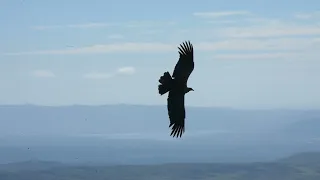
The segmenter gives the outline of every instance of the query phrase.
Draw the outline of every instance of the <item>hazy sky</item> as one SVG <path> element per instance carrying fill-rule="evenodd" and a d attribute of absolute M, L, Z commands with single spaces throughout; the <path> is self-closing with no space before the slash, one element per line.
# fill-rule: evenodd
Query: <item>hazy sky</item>
<path fill-rule="evenodd" d="M 177 46 L 185 40 L 190 40 L 194 44 L 195 56 L 195 68 L 188 85 L 196 90 L 188 94 L 185 101 L 189 105 L 214 106 L 250 108 L 274 108 L 278 107 L 297 108 L 320 108 L 320 10 L 320 1 L 312 0 L 284 0 L 280 1 L 270 0 L 200 0 L 196 1 L 186 0 L 163 0 L 159 1 L 141 0 L 93 0 L 89 1 L 79 0 L 56 0 L 52 1 L 30 0 L 0 0 L 0 104 L 25 103 L 53 105 L 78 104 L 104 104 L 123 103 L 146 104 L 166 104 L 166 97 L 160 97 L 157 92 L 158 78 L 168 69 L 171 73 L 178 58 Z"/>

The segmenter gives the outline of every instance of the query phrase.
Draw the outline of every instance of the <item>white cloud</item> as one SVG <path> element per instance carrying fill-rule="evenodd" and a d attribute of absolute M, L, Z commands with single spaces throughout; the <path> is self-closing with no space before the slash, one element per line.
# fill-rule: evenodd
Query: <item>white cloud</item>
<path fill-rule="evenodd" d="M 298 13 L 294 14 L 294 17 L 298 19 L 306 20 L 315 18 L 319 18 L 320 16 L 320 11 L 314 11 L 316 12 L 306 13 Z"/>
<path fill-rule="evenodd" d="M 240 50 L 244 51 L 263 50 L 290 50 L 292 51 L 303 50 L 314 47 L 316 45 L 320 43 L 318 42 L 309 40 L 311 39 L 303 38 L 278 38 L 276 39 L 233 39 L 216 42 L 215 43 L 209 42 L 203 42 L 195 44 L 196 49 L 204 51 L 230 50 Z"/>
<path fill-rule="evenodd" d="M 306 35 L 320 35 L 320 27 L 310 26 L 306 26 L 286 25 L 277 25 L 273 26 L 265 26 L 245 27 L 236 27 L 226 28 L 222 31 L 219 33 L 224 36 L 235 38 L 248 38 L 269 37 L 289 36 Z"/>
<path fill-rule="evenodd" d="M 136 70 L 134 67 L 121 67 L 123 68 L 119 68 L 117 72 L 118 74 L 129 75 L 135 74 Z"/>
<path fill-rule="evenodd" d="M 298 19 L 310 19 L 312 16 L 309 14 L 298 13 L 298 14 L 293 15 Z"/>
<path fill-rule="evenodd" d="M 197 36 L 207 36 L 213 38 L 213 37 L 226 38 L 259 38 L 282 37 L 287 36 L 320 35 L 320 26 L 316 22 L 312 23 L 302 23 L 296 19 L 283 20 L 280 18 L 276 19 L 266 18 L 255 16 L 252 14 L 248 17 L 246 16 L 242 18 L 236 20 L 226 20 L 226 23 L 232 23 L 232 27 L 229 26 L 200 28 L 195 31 L 191 32 L 186 36 L 192 36 L 192 34 L 197 34 Z M 296 17 L 305 18 L 303 19 L 310 18 L 320 17 L 320 11 L 316 12 L 308 13 L 299 13 L 295 14 Z M 210 17 L 210 15 L 217 16 L 215 13 L 201 13 L 197 15 L 199 16 Z M 222 13 L 223 14 L 235 14 L 240 13 L 246 14 L 245 11 L 234 11 L 236 12 Z M 219 23 L 219 21 L 211 20 L 205 20 L 206 22 Z M 225 21 L 221 21 L 221 25 L 222 23 Z"/>
<path fill-rule="evenodd" d="M 204 18 L 216 18 L 228 16 L 245 15 L 251 15 L 251 13 L 247 11 L 222 11 L 220 12 L 197 12 L 193 13 L 194 16 Z"/>
<path fill-rule="evenodd" d="M 267 25 L 281 24 L 281 20 L 279 19 L 266 18 L 256 17 L 252 17 L 248 18 L 242 19 L 247 22 L 254 23 L 259 25 L 260 24 L 264 25 L 269 24 Z"/>
<path fill-rule="evenodd" d="M 131 21 L 127 22 L 112 22 L 108 23 L 102 22 L 93 22 L 77 24 L 54 25 L 41 25 L 33 26 L 30 28 L 37 30 L 59 29 L 64 28 L 79 28 L 83 29 L 92 28 L 96 28 L 115 27 L 126 27 L 130 28 L 139 27 L 154 27 L 161 26 L 159 27 L 166 26 L 175 25 L 175 22 L 171 21 Z"/>
<path fill-rule="evenodd" d="M 284 53 L 281 52 L 277 53 L 255 53 L 237 54 L 219 54 L 212 57 L 215 59 L 233 59 L 231 60 L 242 59 L 247 60 L 251 59 L 255 59 L 259 60 L 264 59 L 270 59 L 287 58 L 296 57 L 302 54 L 296 53 Z"/>
<path fill-rule="evenodd" d="M 55 74 L 52 72 L 48 70 L 36 70 L 32 72 L 32 75 L 36 77 L 47 78 L 51 78 L 55 77 Z"/>
<path fill-rule="evenodd" d="M 111 39 L 122 39 L 125 37 L 123 35 L 119 34 L 111 34 L 113 35 L 109 35 L 108 38 Z"/>
<path fill-rule="evenodd" d="M 31 28 L 36 30 L 40 30 L 55 29 L 62 28 L 62 26 L 58 25 L 52 25 L 42 26 L 38 25 L 40 26 L 32 26 Z"/>
<path fill-rule="evenodd" d="M 140 33 L 144 35 L 147 35 L 145 34 L 149 35 L 153 35 L 158 34 L 166 32 L 165 31 L 161 29 L 152 29 L 154 30 L 149 30 L 141 31 Z"/>
<path fill-rule="evenodd" d="M 210 41 L 206 42 L 193 42 L 196 51 L 205 51 L 228 50 L 290 50 L 304 50 L 308 48 L 313 48 L 319 44 L 318 38 L 311 39 L 309 38 L 285 38 L 263 39 L 249 39 L 238 38 L 234 39 L 230 39 L 214 42 Z M 100 45 L 96 45 L 84 47 L 74 48 L 69 48 L 58 50 L 49 50 L 28 52 L 6 53 L 4 54 L 7 55 L 59 55 L 63 54 L 67 55 L 78 54 L 87 54 L 110 53 L 145 53 L 164 52 L 177 51 L 177 43 L 173 44 L 165 43 L 156 43 L 120 43 Z"/>
<path fill-rule="evenodd" d="M 84 24 L 73 24 L 67 25 L 67 27 L 74 28 L 93 28 L 106 27 L 111 26 L 111 24 L 103 23 L 88 23 Z"/>
<path fill-rule="evenodd" d="M 133 27 L 159 27 L 159 26 L 161 27 L 174 25 L 177 24 L 173 21 L 131 21 L 127 22 L 118 24 L 120 26 L 128 27 L 132 28 Z"/>
<path fill-rule="evenodd" d="M 314 40 L 314 42 L 320 42 L 320 38 L 316 38 L 312 40 Z"/>
<path fill-rule="evenodd" d="M 112 75 L 114 74 L 99 72 L 90 72 L 92 73 L 88 73 L 84 74 L 84 75 L 83 77 L 87 79 L 108 79 L 114 76 Z"/>
<path fill-rule="evenodd" d="M 294 37 L 301 36 L 316 36 L 320 35 L 320 26 L 315 23 L 302 24 L 295 21 L 283 21 L 280 19 L 253 18 L 252 18 L 245 18 L 236 22 L 229 21 L 225 22 L 230 24 L 229 25 L 216 27 L 217 26 L 209 26 L 198 28 L 188 29 L 184 29 L 183 36 L 194 38 L 208 39 L 211 38 L 227 39 L 236 38 L 278 38 L 278 37 L 282 38 L 288 36 Z M 175 37 L 181 35 L 181 30 L 178 32 L 174 32 Z M 210 21 L 206 20 L 204 21 L 208 24 L 210 24 Z M 214 19 L 211 23 L 215 23 Z M 218 23 L 220 21 L 215 21 Z"/>
<path fill-rule="evenodd" d="M 153 52 L 158 52 L 169 51 L 176 47 L 175 45 L 171 45 L 163 43 L 133 43 L 129 42 L 127 43 L 121 43 L 107 44 L 95 45 L 84 47 L 73 48 L 69 48 L 57 50 L 43 50 L 26 52 L 10 53 L 5 53 L 5 55 L 34 55 L 49 54 L 53 55 L 54 54 L 80 54 L 101 53 L 110 53 L 137 52 L 146 52 L 144 53 Z"/>
<path fill-rule="evenodd" d="M 212 24 L 233 24 L 237 22 L 238 21 L 232 20 L 211 20 L 207 21 L 207 23 Z"/>
<path fill-rule="evenodd" d="M 241 50 L 245 51 L 262 50 L 279 50 L 277 51 L 286 50 L 296 51 L 299 50 L 305 50 L 309 48 L 314 48 L 319 46 L 320 44 L 319 38 L 291 38 L 280 38 L 258 39 L 253 39 L 237 38 L 222 40 L 214 42 L 210 41 L 196 42 L 192 42 L 195 48 L 195 51 L 207 51 L 230 50 Z M 115 43 L 100 45 L 95 45 L 84 47 L 73 48 L 69 48 L 57 50 L 43 50 L 27 52 L 5 53 L 2 55 L 59 55 L 88 54 L 113 53 L 155 53 L 172 52 L 177 51 L 177 43 L 158 43 L 156 42 L 152 43 L 139 42 L 135 43 Z M 232 36 L 232 33 L 229 34 L 227 33 L 228 36 Z M 244 35 L 238 35 L 239 37 L 243 37 Z M 251 33 L 251 37 L 253 36 Z"/>
<path fill-rule="evenodd" d="M 134 67 L 127 66 L 129 67 L 122 67 L 118 69 L 114 72 L 107 73 L 105 72 L 93 72 L 87 73 L 83 75 L 83 78 L 88 79 L 97 79 L 95 80 L 106 79 L 113 78 L 119 75 L 131 75 L 135 74 L 136 70 Z"/>
<path fill-rule="evenodd" d="M 103 23 L 96 23 L 92 22 L 92 23 L 74 24 L 62 25 L 44 25 L 34 26 L 31 28 L 38 30 L 54 29 L 63 28 L 98 28 L 111 26 L 111 24 Z"/>
<path fill-rule="evenodd" d="M 167 34 L 166 29 L 156 28 L 147 28 L 143 36 L 148 36 L 146 33 L 150 32 L 149 36 L 159 36 L 159 32 L 165 32 L 160 34 L 166 34 L 166 37 L 161 37 L 161 42 L 132 42 L 127 42 L 103 44 L 96 44 L 80 47 L 30 51 L 26 52 L 21 52 L 3 53 L 3 55 L 61 55 L 84 54 L 115 53 L 154 53 L 173 52 L 177 51 L 177 47 L 181 39 L 188 37 L 194 45 L 196 51 L 207 51 L 211 52 L 218 51 L 257 51 L 275 51 L 279 52 L 286 51 L 304 51 L 310 49 L 315 49 L 320 46 L 319 38 L 320 32 L 320 26 L 314 23 L 302 24 L 293 18 L 294 21 L 282 21 L 281 18 L 275 19 L 271 19 L 255 16 L 251 13 L 247 11 L 226 11 L 222 12 L 202 12 L 194 13 L 195 16 L 202 17 L 216 17 L 240 15 L 246 15 L 240 19 L 234 20 L 218 21 L 221 19 L 203 19 L 204 22 L 219 23 L 223 24 L 228 23 L 232 25 L 217 27 L 206 23 L 206 27 L 197 27 L 171 30 Z M 162 21 L 164 22 L 154 21 L 131 21 L 123 23 L 114 23 L 108 24 L 114 26 L 132 27 L 145 26 L 154 26 L 166 24 L 175 24 L 174 22 Z M 109 38 L 118 39 L 123 38 L 123 34 L 110 34 Z M 90 27 L 90 25 L 70 25 L 68 27 Z M 257 55 L 252 55 L 252 57 L 257 58 Z M 274 54 L 271 56 L 281 56 Z M 155 34 L 152 29 L 157 31 Z M 264 53 L 261 58 L 266 56 Z M 99 26 L 98 22 L 95 26 Z M 167 44 L 165 42 L 167 38 Z"/>

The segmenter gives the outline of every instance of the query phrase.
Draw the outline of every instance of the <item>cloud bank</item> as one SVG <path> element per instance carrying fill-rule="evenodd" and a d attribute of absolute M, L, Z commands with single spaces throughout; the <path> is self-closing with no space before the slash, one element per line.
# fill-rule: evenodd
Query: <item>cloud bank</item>
<path fill-rule="evenodd" d="M 131 75 L 135 74 L 136 70 L 134 67 L 121 67 L 123 68 L 119 68 L 117 72 L 118 74 L 127 75 Z"/>
<path fill-rule="evenodd" d="M 127 22 L 95 23 L 74 24 L 53 26 L 41 26 L 37 29 L 56 28 L 89 28 L 114 27 L 127 28 L 148 27 L 141 38 L 145 36 L 151 39 L 155 37 L 159 39 L 154 41 L 148 40 L 133 40 L 129 41 L 130 35 L 120 34 L 116 31 L 106 36 L 111 40 L 109 42 L 97 44 L 87 44 L 87 45 L 69 48 L 41 49 L 30 51 L 14 52 L 2 53 L 2 55 L 14 56 L 25 55 L 67 55 L 115 53 L 113 54 L 134 53 L 157 53 L 176 52 L 178 44 L 185 40 L 191 39 L 196 51 L 210 52 L 214 55 L 221 52 L 228 51 L 228 55 L 215 55 L 225 59 L 256 58 L 275 58 L 290 57 L 296 54 L 302 54 L 308 52 L 318 53 L 320 46 L 319 35 L 320 37 L 320 28 L 319 24 L 320 12 L 299 12 L 291 14 L 291 18 L 287 19 L 277 18 L 278 19 L 261 17 L 251 12 L 242 10 L 237 11 L 197 12 L 190 14 L 197 22 L 203 25 L 193 27 L 187 26 L 182 29 L 177 27 L 184 27 L 183 22 L 161 21 L 131 21 Z M 107 74 L 92 73 L 85 76 L 88 78 L 110 78 Z M 305 23 L 305 19 L 311 20 Z M 123 41 L 125 36 L 127 42 Z"/>
<path fill-rule="evenodd" d="M 57 76 L 52 72 L 49 70 L 36 70 L 32 72 L 32 75 L 36 77 L 43 78 L 52 78 Z"/>
<path fill-rule="evenodd" d="M 83 78 L 87 79 L 91 79 L 102 80 L 116 77 L 120 75 L 134 75 L 136 73 L 136 69 L 135 68 L 130 66 L 125 66 L 127 67 L 121 67 L 116 70 L 117 71 L 111 72 L 95 72 L 85 73 L 83 76 Z"/>
<path fill-rule="evenodd" d="M 98 72 L 89 72 L 91 73 L 87 73 L 83 75 L 83 78 L 88 79 L 108 79 L 112 77 L 113 77 L 113 75 L 108 73 Z"/>

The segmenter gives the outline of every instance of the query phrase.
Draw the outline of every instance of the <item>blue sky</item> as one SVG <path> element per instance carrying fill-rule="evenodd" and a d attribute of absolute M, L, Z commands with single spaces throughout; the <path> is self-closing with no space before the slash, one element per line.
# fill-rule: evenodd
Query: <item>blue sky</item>
<path fill-rule="evenodd" d="M 172 71 L 178 58 L 177 45 L 186 40 L 191 40 L 195 50 L 195 68 L 188 85 L 196 90 L 186 95 L 186 104 L 194 106 L 208 106 L 242 108 L 320 108 L 320 84 L 319 80 L 320 74 L 320 1 L 297 1 L 231 0 L 219 1 L 207 0 L 191 1 L 183 0 L 169 1 L 125 0 L 109 1 L 105 0 L 77 1 L 3 0 L 0 4 L 0 83 L 0 104 L 20 104 L 29 103 L 42 105 L 103 104 L 127 103 L 134 104 L 166 104 L 166 97 L 160 97 L 157 93 L 158 78 L 165 71 Z"/>

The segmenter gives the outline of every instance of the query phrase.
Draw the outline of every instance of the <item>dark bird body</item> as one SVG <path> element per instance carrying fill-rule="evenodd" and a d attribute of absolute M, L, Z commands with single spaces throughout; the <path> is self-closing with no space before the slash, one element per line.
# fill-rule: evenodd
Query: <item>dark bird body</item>
<path fill-rule="evenodd" d="M 193 53 L 193 47 L 189 40 L 188 42 L 185 42 L 178 47 L 180 56 L 178 61 L 174 69 L 172 77 L 169 72 L 165 72 L 160 78 L 159 81 L 160 83 L 158 87 L 158 91 L 160 95 L 164 95 L 165 93 L 169 92 L 167 100 L 167 106 L 170 123 L 169 127 L 172 127 L 172 131 L 170 135 L 174 137 L 181 137 L 185 130 L 185 107 L 184 102 L 185 94 L 189 92 L 194 90 L 187 86 L 188 79 L 194 68 Z"/>

